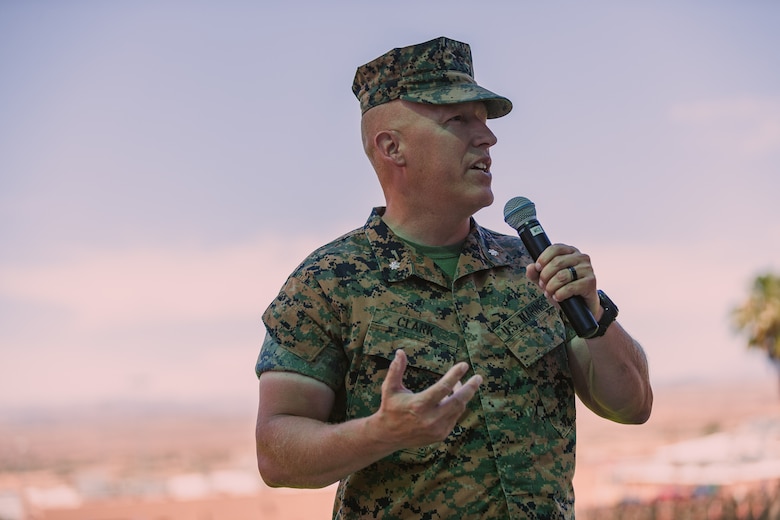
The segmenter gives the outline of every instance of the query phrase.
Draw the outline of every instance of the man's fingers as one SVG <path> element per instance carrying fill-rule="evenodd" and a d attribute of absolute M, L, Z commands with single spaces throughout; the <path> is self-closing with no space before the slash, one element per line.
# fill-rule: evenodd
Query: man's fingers
<path fill-rule="evenodd" d="M 470 400 L 474 396 L 477 391 L 479 386 L 482 382 L 482 377 L 478 375 L 473 375 L 465 384 L 459 381 L 458 381 L 450 394 L 446 396 L 440 401 L 440 405 L 444 404 L 450 400 L 455 399 L 464 404 Z"/>
<path fill-rule="evenodd" d="M 443 377 L 422 393 L 433 402 L 437 403 L 456 392 L 461 391 L 463 386 L 461 382 L 462 378 L 468 370 L 468 366 L 464 361 L 451 367 Z"/>
<path fill-rule="evenodd" d="M 459 389 L 463 387 L 463 383 L 460 381 L 458 381 L 453 389 L 453 393 L 457 392 Z"/>
<path fill-rule="evenodd" d="M 539 283 L 540 274 L 540 270 L 537 265 L 532 263 L 526 266 L 526 275 L 529 280 L 535 284 Z"/>
<path fill-rule="evenodd" d="M 404 351 L 400 349 L 395 352 L 395 356 L 389 367 L 385 380 L 382 385 L 386 391 L 398 392 L 404 389 L 403 384 L 403 376 L 405 372 L 408 360 L 407 359 Z"/>
<path fill-rule="evenodd" d="M 457 391 L 453 393 L 452 397 L 455 398 L 464 403 L 471 399 L 476 393 L 482 382 L 482 377 L 479 375 L 474 375 L 462 385 Z"/>
<path fill-rule="evenodd" d="M 417 395 L 419 405 L 426 409 L 442 405 L 453 398 L 464 404 L 473 397 L 482 381 L 482 377 L 477 375 L 472 376 L 465 384 L 461 380 L 469 369 L 468 363 L 460 362 L 449 369 L 441 379 Z M 399 349 L 390 365 L 386 378 L 382 385 L 383 391 L 383 399 L 393 394 L 401 392 L 410 392 L 403 386 L 403 377 L 408 364 L 408 360 L 404 351 Z"/>

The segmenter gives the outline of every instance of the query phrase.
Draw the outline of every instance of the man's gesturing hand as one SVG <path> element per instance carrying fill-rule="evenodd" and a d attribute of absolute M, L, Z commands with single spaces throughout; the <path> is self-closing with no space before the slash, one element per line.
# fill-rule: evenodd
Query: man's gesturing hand
<path fill-rule="evenodd" d="M 403 386 L 403 378 L 407 365 L 407 358 L 403 350 L 398 350 L 390 366 L 385 380 L 382 385 L 382 398 L 380 408 L 371 421 L 371 436 L 378 442 L 392 445 L 393 450 L 419 447 L 440 441 L 447 437 L 465 410 L 468 402 L 475 394 L 482 381 L 481 376 L 475 375 L 462 384 L 461 379 L 469 369 L 468 365 L 464 362 L 459 363 L 450 368 L 441 379 L 422 392 L 414 393 Z"/>

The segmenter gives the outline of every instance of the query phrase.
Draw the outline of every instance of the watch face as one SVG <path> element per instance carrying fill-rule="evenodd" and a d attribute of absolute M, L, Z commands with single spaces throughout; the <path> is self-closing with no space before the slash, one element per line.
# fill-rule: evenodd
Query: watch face
<path fill-rule="evenodd" d="M 603 291 L 599 290 L 597 292 L 600 300 L 600 304 L 604 310 L 604 313 L 598 323 L 598 329 L 596 333 L 593 337 L 600 337 L 604 335 L 607 329 L 616 319 L 618 312 L 617 307 Z"/>
<path fill-rule="evenodd" d="M 599 290 L 598 293 L 601 306 L 605 309 L 606 313 L 614 317 L 618 316 L 618 308 L 610 298 L 603 291 Z"/>

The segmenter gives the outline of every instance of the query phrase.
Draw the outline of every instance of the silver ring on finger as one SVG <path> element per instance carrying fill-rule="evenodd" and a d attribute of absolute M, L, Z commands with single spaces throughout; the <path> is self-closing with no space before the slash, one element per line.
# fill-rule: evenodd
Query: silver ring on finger
<path fill-rule="evenodd" d="M 568 269 L 571 274 L 572 278 L 572 282 L 576 281 L 578 279 L 578 275 L 576 270 L 575 267 L 571 266 L 569 266 Z"/>

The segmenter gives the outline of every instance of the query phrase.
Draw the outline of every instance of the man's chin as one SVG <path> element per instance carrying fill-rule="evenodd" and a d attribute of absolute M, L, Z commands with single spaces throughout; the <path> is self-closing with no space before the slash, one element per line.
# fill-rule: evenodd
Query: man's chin
<path fill-rule="evenodd" d="M 492 205 L 494 201 L 494 197 L 491 191 L 479 199 L 475 199 L 474 204 L 474 209 L 472 213 L 473 215 L 480 210 Z"/>
<path fill-rule="evenodd" d="M 495 199 L 494 195 L 492 192 L 492 190 L 488 190 L 488 191 L 485 196 L 485 201 L 483 205 L 482 204 L 482 208 L 492 205 Z"/>

